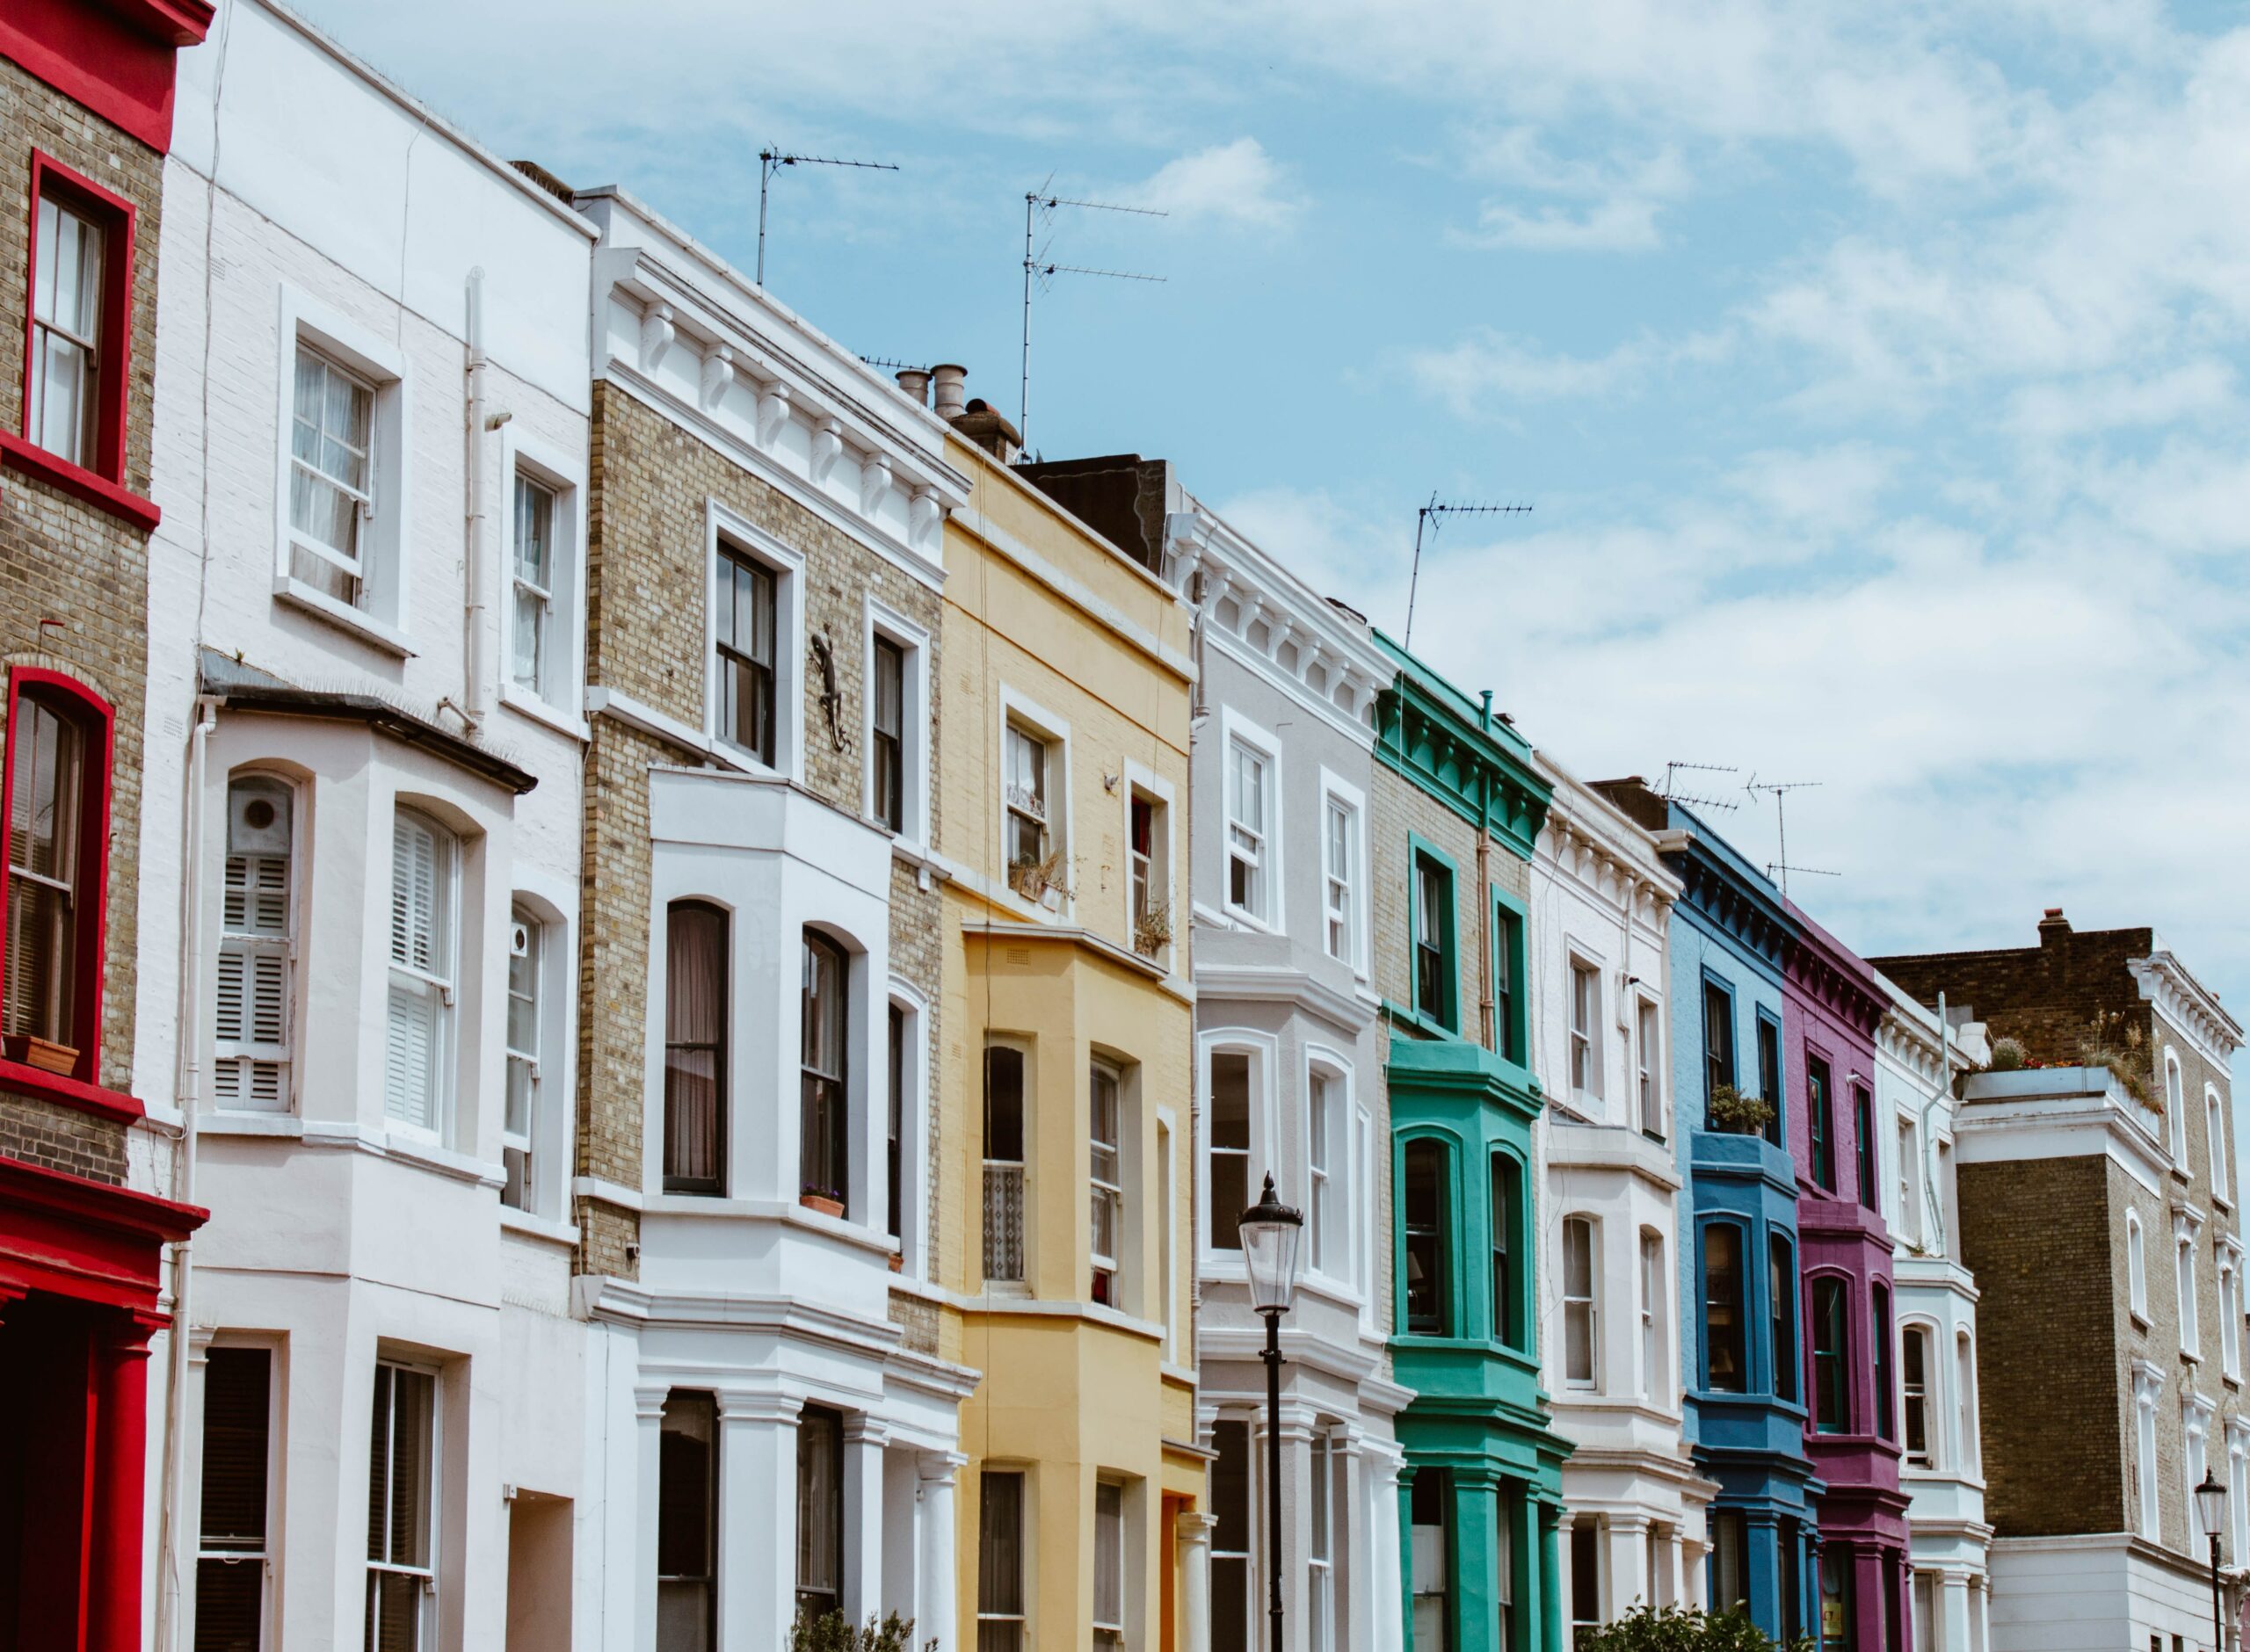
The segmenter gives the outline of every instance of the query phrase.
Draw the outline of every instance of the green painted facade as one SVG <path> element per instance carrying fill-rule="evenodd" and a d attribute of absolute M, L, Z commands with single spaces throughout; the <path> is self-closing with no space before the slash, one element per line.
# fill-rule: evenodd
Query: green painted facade
<path fill-rule="evenodd" d="M 1386 1070 L 1391 1130 L 1397 1313 L 1391 1345 L 1396 1379 L 1417 1395 L 1397 1421 L 1404 1458 L 1399 1518 L 1410 1580 L 1404 1607 L 1406 1645 L 1419 1652 L 1561 1652 L 1565 1617 L 1559 1590 L 1560 1468 L 1570 1447 L 1552 1429 L 1538 1370 L 1533 1129 L 1543 1097 L 1524 1064 L 1524 998 L 1493 983 L 1524 982 L 1525 909 L 1492 874 L 1463 901 L 1458 880 L 1477 878 L 1478 836 L 1489 859 L 1528 862 L 1550 795 L 1520 735 L 1380 636 L 1400 669 L 1378 706 L 1378 761 L 1402 781 L 1442 806 L 1464 829 L 1444 831 L 1441 815 L 1376 849 L 1377 874 L 1405 879 L 1404 969 L 1383 996 L 1391 1033 Z M 1462 911 L 1480 919 L 1464 934 Z"/>

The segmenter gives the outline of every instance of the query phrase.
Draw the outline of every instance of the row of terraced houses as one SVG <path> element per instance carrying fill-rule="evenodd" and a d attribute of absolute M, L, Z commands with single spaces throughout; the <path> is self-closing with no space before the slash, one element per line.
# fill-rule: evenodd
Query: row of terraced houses
<path fill-rule="evenodd" d="M 1864 959 L 1789 900 L 1691 807 L 1637 779 L 1589 781 L 1203 504 L 1180 467 L 1131 455 L 1033 463 L 957 366 L 881 374 L 636 196 L 503 160 L 268 0 L 12 0 L 0 17 L 0 309 L 22 320 L 25 366 L 0 383 L 0 665 L 5 665 L 0 1163 L 0 1641 L 29 1652 L 780 1648 L 801 1619 L 896 1612 L 941 1649 L 1234 1652 L 1264 1641 L 1274 1583 L 1292 1652 L 1550 1652 L 1640 1605 L 1730 1607 L 1826 1652 L 2218 1652 L 2193 1487 L 2224 1481 L 2226 1608 L 2250 1556 L 2241 1223 L 2228 1137 L 2237 1021 L 2147 927 L 2079 931 L 2056 909 L 2025 947 Z M 1273 1417 L 1239 1223 L 1268 1177 L 1305 1223 Z"/>

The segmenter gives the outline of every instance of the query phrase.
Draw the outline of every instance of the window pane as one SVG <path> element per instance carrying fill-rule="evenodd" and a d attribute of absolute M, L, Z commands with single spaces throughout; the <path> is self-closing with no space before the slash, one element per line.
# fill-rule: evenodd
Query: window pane
<path fill-rule="evenodd" d="M 1215 1052 L 1211 1057 L 1210 1186 L 1211 1243 L 1214 1249 L 1239 1250 L 1239 1216 L 1248 1206 L 1248 1151 L 1250 1141 L 1251 1057 L 1241 1052 Z"/>
<path fill-rule="evenodd" d="M 200 1548 L 206 1553 L 218 1551 L 263 1554 L 266 1542 L 268 1508 L 268 1460 L 271 1396 L 271 1354 L 264 1348 L 219 1348 L 209 1350 L 205 1377 Z"/>
<path fill-rule="evenodd" d="M 803 935 L 802 982 L 802 1097 L 801 1148 L 801 1190 L 845 1203 L 848 1193 L 848 1128 L 846 1062 L 847 962 L 840 947 L 809 930 Z"/>
<path fill-rule="evenodd" d="M 1018 1473 L 987 1470 L 980 1475 L 979 1561 L 977 1612 L 1020 1618 L 1023 1612 L 1023 1476 Z"/>
<path fill-rule="evenodd" d="M 809 1406 L 801 1413 L 797 1431 L 797 1586 L 799 1612 L 816 1615 L 834 1610 L 838 1602 L 842 1573 L 841 1417 L 832 1411 Z"/>
<path fill-rule="evenodd" d="M 1092 1616 L 1096 1629 L 1122 1630 L 1124 1594 L 1122 1489 L 1113 1482 L 1098 1482 L 1095 1489 L 1094 1523 L 1095 1571 Z"/>
<path fill-rule="evenodd" d="M 728 994 L 728 918 L 720 909 L 701 902 L 675 902 L 667 913 L 664 1177 L 668 1189 L 715 1192 L 722 1184 L 722 1159 L 726 1079 L 726 1004 Z"/>
<path fill-rule="evenodd" d="M 1447 1155 L 1442 1144 L 1426 1141 L 1409 1141 L 1404 1153 L 1405 1283 L 1408 1330 L 1418 1334 L 1439 1336 L 1448 1334 L 1446 1266 Z"/>
<path fill-rule="evenodd" d="M 1747 1381 L 1739 1229 L 1729 1224 L 1715 1223 L 1706 1228 L 1703 1235 L 1707 1386 L 1716 1391 L 1743 1392 Z"/>
<path fill-rule="evenodd" d="M 76 723 L 28 692 L 18 699 L 17 727 L 10 732 L 8 759 L 11 764 L 5 983 L 4 1031 L 74 1046 L 78 1042 L 74 1008 L 79 919 L 76 894 L 82 856 L 79 816 L 83 787 L 83 740 Z"/>

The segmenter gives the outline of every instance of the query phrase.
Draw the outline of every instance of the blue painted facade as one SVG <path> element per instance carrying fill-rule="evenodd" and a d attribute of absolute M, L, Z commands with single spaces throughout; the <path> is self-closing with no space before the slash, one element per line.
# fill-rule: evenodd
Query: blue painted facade
<path fill-rule="evenodd" d="M 1792 1639 L 1813 1623 L 1818 1482 L 1805 1448 L 1806 1392 L 1802 1371 L 1796 1177 L 1787 1139 L 1782 948 L 1795 931 L 1777 890 L 1690 810 L 1632 781 L 1600 788 L 1645 825 L 1664 834 L 1665 860 L 1685 885 L 1670 920 L 1671 1031 L 1676 1117 L 1675 1145 L 1683 1185 L 1680 1248 L 1680 1354 L 1686 1437 L 1699 1468 L 1721 1488 L 1710 1508 L 1706 1599 L 1717 1609 L 1740 1600 L 1767 1634 Z M 1707 1111 L 1711 1089 L 1730 1081 L 1740 1092 L 1770 1098 L 1776 1118 L 1762 1134 L 1713 1127 Z"/>

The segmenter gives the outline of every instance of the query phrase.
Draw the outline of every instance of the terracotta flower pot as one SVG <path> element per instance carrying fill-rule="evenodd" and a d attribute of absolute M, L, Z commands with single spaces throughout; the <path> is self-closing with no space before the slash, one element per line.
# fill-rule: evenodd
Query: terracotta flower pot
<path fill-rule="evenodd" d="M 800 1204 L 804 1207 L 839 1219 L 845 1215 L 845 1208 L 840 1201 L 818 1194 L 805 1192 L 800 1194 Z"/>
<path fill-rule="evenodd" d="M 8 1054 L 40 1070 L 58 1076 L 69 1076 L 76 1072 L 79 1053 L 74 1047 L 55 1043 L 33 1035 L 8 1039 Z"/>

